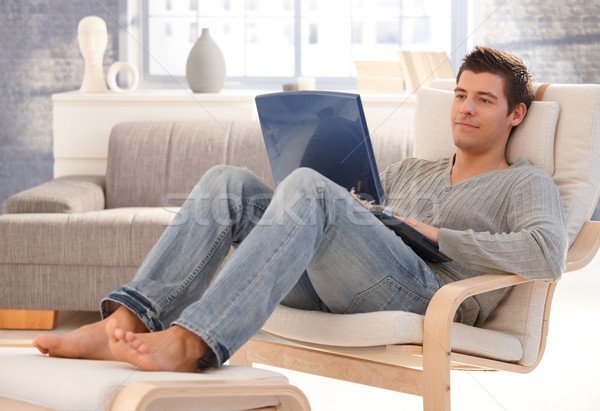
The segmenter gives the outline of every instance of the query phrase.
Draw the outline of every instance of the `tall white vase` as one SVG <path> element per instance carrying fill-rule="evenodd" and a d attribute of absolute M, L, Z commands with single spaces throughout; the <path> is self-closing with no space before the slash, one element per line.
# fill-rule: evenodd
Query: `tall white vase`
<path fill-rule="evenodd" d="M 200 36 L 189 53 L 186 65 L 186 75 L 188 83 L 193 92 L 198 93 L 218 93 L 222 88 L 225 80 L 226 70 L 225 61 L 222 53 L 219 47 L 211 36 L 208 28 L 203 28 Z"/>

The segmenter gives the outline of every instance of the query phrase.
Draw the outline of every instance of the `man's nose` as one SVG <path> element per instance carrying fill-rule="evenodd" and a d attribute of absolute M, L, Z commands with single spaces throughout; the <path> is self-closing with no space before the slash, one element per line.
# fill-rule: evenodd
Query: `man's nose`
<path fill-rule="evenodd" d="M 460 113 L 465 114 L 473 115 L 475 112 L 475 103 L 473 99 L 468 97 L 463 100 L 463 101 L 460 107 Z"/>

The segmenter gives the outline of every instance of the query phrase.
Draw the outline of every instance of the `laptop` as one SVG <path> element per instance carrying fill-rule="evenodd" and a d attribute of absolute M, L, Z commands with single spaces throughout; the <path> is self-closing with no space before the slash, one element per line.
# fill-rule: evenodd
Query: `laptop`
<path fill-rule="evenodd" d="M 305 91 L 282 92 L 259 95 L 255 99 L 259 119 L 272 174 L 277 185 L 294 170 L 300 167 L 309 167 L 352 192 L 364 204 L 371 206 L 383 205 L 385 198 L 361 101 L 359 94 L 313 90 Z M 435 262 L 443 262 L 451 260 L 439 251 L 436 244 L 407 224 L 392 215 L 391 210 L 380 207 L 369 207 L 374 215 L 399 236 L 423 258 Z"/>
<path fill-rule="evenodd" d="M 349 190 L 353 189 L 359 197 L 376 204 L 382 204 L 385 199 L 379 176 L 362 106 L 359 95 L 354 94 L 322 91 L 297 91 L 260 95 L 256 97 L 256 105 L 268 156 L 274 179 L 277 185 L 289 174 L 298 167 L 310 167 Z"/>

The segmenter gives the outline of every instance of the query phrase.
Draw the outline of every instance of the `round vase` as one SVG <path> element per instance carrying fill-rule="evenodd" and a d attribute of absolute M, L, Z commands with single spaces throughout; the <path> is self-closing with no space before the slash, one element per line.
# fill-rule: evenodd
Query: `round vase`
<path fill-rule="evenodd" d="M 186 65 L 186 77 L 189 85 L 193 92 L 198 93 L 216 93 L 220 91 L 224 85 L 226 70 L 224 57 L 219 47 L 210 35 L 209 29 L 203 28 L 200 36 L 190 51 Z"/>

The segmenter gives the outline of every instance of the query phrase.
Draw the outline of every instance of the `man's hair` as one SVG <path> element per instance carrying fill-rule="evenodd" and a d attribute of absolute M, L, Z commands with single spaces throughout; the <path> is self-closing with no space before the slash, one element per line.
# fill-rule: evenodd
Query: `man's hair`
<path fill-rule="evenodd" d="M 463 71 L 467 70 L 476 73 L 486 72 L 498 75 L 504 79 L 505 87 L 504 91 L 508 101 L 508 113 L 509 115 L 520 102 L 524 103 L 528 109 L 531 103 L 534 99 L 533 84 L 531 76 L 527 67 L 521 59 L 509 53 L 491 48 L 481 46 L 477 46 L 465 56 L 459 70 L 456 80 L 458 82 Z"/>

